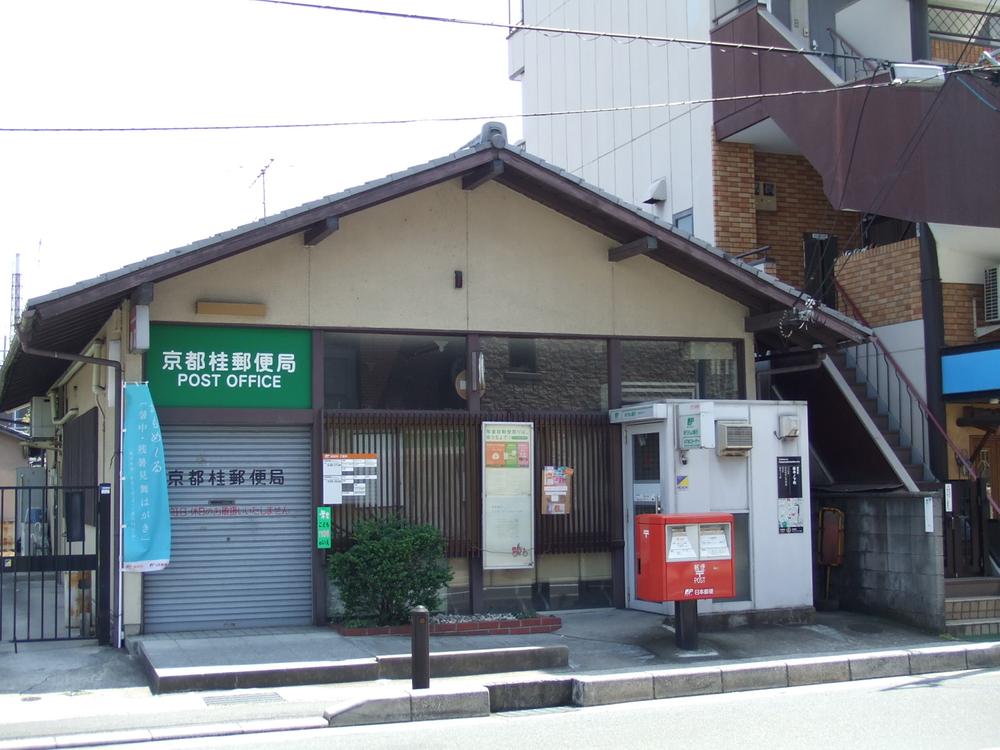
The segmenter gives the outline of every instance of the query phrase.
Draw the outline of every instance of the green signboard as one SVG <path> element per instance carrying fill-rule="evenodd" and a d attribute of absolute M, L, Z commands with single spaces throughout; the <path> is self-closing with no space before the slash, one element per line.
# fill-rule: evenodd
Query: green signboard
<path fill-rule="evenodd" d="M 332 545 L 332 509 L 329 507 L 322 506 L 317 508 L 317 549 L 330 549 Z"/>
<path fill-rule="evenodd" d="M 310 331 L 270 328 L 186 326 L 153 323 L 150 332 L 150 346 L 147 356 L 147 376 L 154 403 L 159 407 L 301 408 L 311 408 L 312 345 Z"/>

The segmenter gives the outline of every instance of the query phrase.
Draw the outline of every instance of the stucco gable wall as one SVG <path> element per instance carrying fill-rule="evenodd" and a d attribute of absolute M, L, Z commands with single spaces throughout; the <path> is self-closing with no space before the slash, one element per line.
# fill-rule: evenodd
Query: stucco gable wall
<path fill-rule="evenodd" d="M 643 256 L 609 264 L 606 251 L 616 243 L 570 219 L 495 182 L 467 192 L 454 180 L 342 218 L 339 230 L 313 249 L 304 247 L 299 234 L 157 284 L 152 313 L 153 320 L 270 325 L 496 331 L 612 335 L 744 338 L 744 306 Z M 268 311 L 264 318 L 195 315 L 196 300 L 264 303 Z M 455 270 L 463 271 L 463 288 L 455 289 Z"/>

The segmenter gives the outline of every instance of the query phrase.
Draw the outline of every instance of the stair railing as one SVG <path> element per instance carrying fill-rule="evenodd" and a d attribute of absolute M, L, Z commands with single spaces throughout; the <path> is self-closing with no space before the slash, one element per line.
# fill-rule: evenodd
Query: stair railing
<path fill-rule="evenodd" d="M 924 480 L 933 479 L 928 460 L 929 450 L 928 421 L 934 418 L 922 397 L 882 341 L 873 333 L 871 338 L 864 343 L 845 350 L 848 365 L 855 368 L 859 383 L 867 386 L 867 394 L 877 404 L 877 414 L 888 417 L 888 430 L 898 432 L 900 446 L 911 450 L 911 463 L 922 466 Z M 839 283 L 835 282 L 839 294 L 859 322 L 871 328 L 858 307 Z"/>
<path fill-rule="evenodd" d="M 833 28 L 826 29 L 830 36 L 835 57 L 831 58 L 823 58 L 845 82 L 849 83 L 865 77 L 871 77 L 878 68 L 877 63 L 865 57 L 860 51 Z"/>
<path fill-rule="evenodd" d="M 838 293 L 847 304 L 856 320 L 873 330 L 871 339 L 864 344 L 853 347 L 846 352 L 849 364 L 853 364 L 878 405 L 880 412 L 888 415 L 891 429 L 894 425 L 899 429 L 901 446 L 904 440 L 904 432 L 908 433 L 907 440 L 916 462 L 922 464 L 925 479 L 933 479 L 927 458 L 929 454 L 927 424 L 931 424 L 946 442 L 956 459 L 972 479 L 978 479 L 979 475 L 969 459 L 953 441 L 920 394 L 874 331 L 848 293 L 838 281 L 833 279 Z M 918 452 L 913 446 L 914 421 L 919 422 L 919 461 Z M 1000 505 L 990 492 L 989 502 L 995 512 L 1000 514 Z M 904 415 L 910 426 L 908 432 L 902 429 Z M 890 406 L 895 398 L 896 414 L 895 419 Z M 867 365 L 863 368 L 859 365 L 862 357 Z M 914 409 L 922 416 L 914 420 Z M 872 363 L 874 363 L 874 384 L 871 375 Z M 905 386 L 907 394 L 904 402 L 902 391 Z"/>

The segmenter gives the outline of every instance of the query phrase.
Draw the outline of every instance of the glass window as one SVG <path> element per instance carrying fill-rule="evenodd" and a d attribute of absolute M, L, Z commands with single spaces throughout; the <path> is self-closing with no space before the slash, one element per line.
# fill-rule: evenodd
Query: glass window
<path fill-rule="evenodd" d="M 326 333 L 324 342 L 325 392 L 324 405 L 328 409 L 442 410 L 447 409 L 463 410 L 467 407 L 458 382 L 463 381 L 466 361 L 465 337 L 355 333 Z"/>
<path fill-rule="evenodd" d="M 673 215 L 672 223 L 676 229 L 694 235 L 693 209 L 688 209 Z"/>
<path fill-rule="evenodd" d="M 607 349 L 605 340 L 483 337 L 479 341 L 485 364 L 485 387 L 481 396 L 481 407 L 484 411 L 506 409 L 550 411 L 599 411 L 607 408 Z"/>
<path fill-rule="evenodd" d="M 670 398 L 697 399 L 734 399 L 739 397 L 739 388 L 736 343 L 723 341 L 660 341 L 622 340 L 622 404 Z"/>

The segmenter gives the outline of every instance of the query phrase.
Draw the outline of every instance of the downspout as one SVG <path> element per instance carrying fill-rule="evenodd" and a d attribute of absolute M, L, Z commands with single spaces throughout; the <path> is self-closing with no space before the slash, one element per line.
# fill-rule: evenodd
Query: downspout
<path fill-rule="evenodd" d="M 911 46 L 911 61 L 930 60 L 928 9 L 927 0 L 910 0 L 910 24 Z"/>
<path fill-rule="evenodd" d="M 112 513 L 112 530 L 117 529 L 116 544 L 116 552 L 113 556 L 116 562 L 112 575 L 115 582 L 117 606 L 111 620 L 114 626 L 114 632 L 109 634 L 109 639 L 117 649 L 122 647 L 122 483 L 121 460 L 123 421 L 123 364 L 115 360 L 70 353 L 36 349 L 28 343 L 35 318 L 35 312 L 29 309 L 23 313 L 18 333 L 20 349 L 26 354 L 40 357 L 114 368 L 115 372 L 115 385 L 118 396 L 115 405 L 115 418 L 116 426 L 113 462 L 113 475 L 116 479 Z"/>
<path fill-rule="evenodd" d="M 943 301 L 936 243 L 928 225 L 922 222 L 917 225 L 921 274 L 921 296 L 924 326 L 924 343 L 926 386 L 926 401 L 930 411 L 941 425 L 946 425 L 946 412 L 942 394 L 942 385 L 940 361 L 941 351 L 944 345 Z M 932 472 L 939 482 L 948 479 L 947 447 L 944 438 L 935 430 L 928 429 L 928 462 Z"/>

